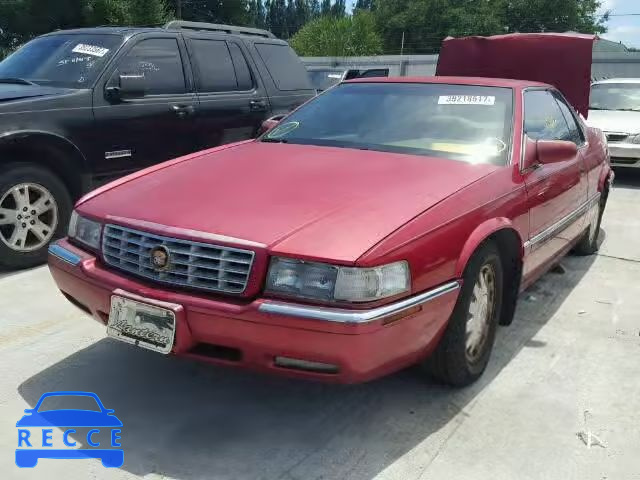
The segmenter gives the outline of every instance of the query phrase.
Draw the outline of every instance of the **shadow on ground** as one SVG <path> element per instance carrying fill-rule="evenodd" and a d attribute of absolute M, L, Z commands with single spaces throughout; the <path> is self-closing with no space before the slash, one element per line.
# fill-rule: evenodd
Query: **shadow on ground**
<path fill-rule="evenodd" d="M 437 436 L 440 429 L 451 421 L 463 422 L 465 415 L 458 415 L 501 371 L 522 348 L 546 348 L 546 343 L 534 339 L 535 335 L 552 317 L 592 264 L 594 257 L 569 257 L 563 261 L 565 274 L 550 273 L 522 294 L 514 324 L 500 331 L 489 368 L 480 381 L 467 389 L 455 390 L 435 385 L 412 369 L 369 384 L 354 386 L 337 386 L 271 377 L 168 358 L 105 339 L 40 372 L 20 385 L 19 392 L 32 407 L 44 392 L 59 390 L 82 390 L 96 392 L 107 408 L 113 408 L 123 423 L 124 469 L 136 475 L 156 473 L 179 479 L 314 479 L 319 478 L 370 479 L 429 437 L 435 447 L 429 451 L 433 459 L 444 436 Z M 76 441 L 81 445 L 86 439 L 78 437 Z"/>

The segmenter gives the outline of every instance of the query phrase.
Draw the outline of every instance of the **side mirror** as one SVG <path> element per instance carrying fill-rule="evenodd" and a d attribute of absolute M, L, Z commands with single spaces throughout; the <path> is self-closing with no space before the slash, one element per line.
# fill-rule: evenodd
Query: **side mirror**
<path fill-rule="evenodd" d="M 570 160 L 574 158 L 578 153 L 576 144 L 570 141 L 554 140 L 533 140 L 527 137 L 525 144 L 525 152 L 523 170 L 527 170 L 537 166 L 556 163 Z"/>
<path fill-rule="evenodd" d="M 263 121 L 263 122 L 259 130 L 258 134 L 261 135 L 269 131 L 279 124 L 286 115 L 284 114 L 280 114 L 271 117 Z"/>
<path fill-rule="evenodd" d="M 139 98 L 144 96 L 146 89 L 146 80 L 144 75 L 136 74 L 121 74 L 118 78 L 118 86 L 106 87 L 106 93 L 110 99 L 119 100 L 134 98 Z"/>
<path fill-rule="evenodd" d="M 547 141 L 539 140 L 537 143 L 537 152 L 538 162 L 542 164 L 551 164 L 574 159 L 578 152 L 576 143 L 568 141 L 560 141 L 562 140 Z"/>

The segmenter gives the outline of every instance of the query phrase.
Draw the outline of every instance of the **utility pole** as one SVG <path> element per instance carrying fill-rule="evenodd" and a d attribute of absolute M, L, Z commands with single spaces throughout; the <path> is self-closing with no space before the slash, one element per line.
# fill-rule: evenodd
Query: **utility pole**
<path fill-rule="evenodd" d="M 401 46 L 401 50 L 400 54 L 402 57 L 403 53 L 405 40 L 405 33 L 403 30 L 402 35 Z"/>
<path fill-rule="evenodd" d="M 178 20 L 181 20 L 182 18 L 182 0 L 176 0 L 176 16 Z"/>

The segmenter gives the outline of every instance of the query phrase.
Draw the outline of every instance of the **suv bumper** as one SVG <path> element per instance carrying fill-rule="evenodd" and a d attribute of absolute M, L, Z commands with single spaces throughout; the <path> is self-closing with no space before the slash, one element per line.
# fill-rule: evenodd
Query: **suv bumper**
<path fill-rule="evenodd" d="M 347 310 L 257 299 L 248 303 L 202 294 L 158 288 L 104 268 L 99 258 L 72 245 L 65 239 L 51 245 L 49 252 L 49 268 L 59 288 L 67 299 L 103 324 L 107 324 L 111 298 L 115 290 L 149 302 L 169 302 L 184 307 L 176 319 L 176 339 L 171 353 L 220 364 L 241 366 L 259 371 L 345 383 L 358 383 L 382 376 L 415 363 L 431 353 L 441 336 L 454 307 L 459 291 L 459 283 L 455 281 L 419 295 L 371 310 Z"/>
<path fill-rule="evenodd" d="M 640 144 L 622 143 L 609 143 L 608 146 L 610 154 L 612 166 L 625 167 L 640 167 Z"/>

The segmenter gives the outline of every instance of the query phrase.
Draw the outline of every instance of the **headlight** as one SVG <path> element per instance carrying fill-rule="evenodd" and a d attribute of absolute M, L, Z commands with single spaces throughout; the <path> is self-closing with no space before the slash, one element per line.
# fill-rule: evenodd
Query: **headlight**
<path fill-rule="evenodd" d="M 631 136 L 630 139 L 631 143 L 636 144 L 640 144 L 640 135 L 634 135 L 636 136 Z"/>
<path fill-rule="evenodd" d="M 69 237 L 94 249 L 99 250 L 102 230 L 102 224 L 98 222 L 88 219 L 79 215 L 74 211 L 71 216 L 68 232 Z"/>
<path fill-rule="evenodd" d="M 282 294 L 326 301 L 364 302 L 378 300 L 405 292 L 410 289 L 410 275 L 407 262 L 402 261 L 378 267 L 368 268 L 346 267 L 275 257 L 271 261 L 268 274 L 266 289 L 268 293 Z"/>

